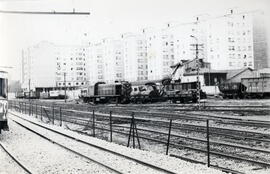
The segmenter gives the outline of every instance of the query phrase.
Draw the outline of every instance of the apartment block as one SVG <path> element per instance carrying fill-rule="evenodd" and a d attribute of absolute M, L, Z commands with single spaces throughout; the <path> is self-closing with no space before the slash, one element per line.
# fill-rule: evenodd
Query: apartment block
<path fill-rule="evenodd" d="M 89 73 L 89 84 L 95 84 L 93 83 L 104 81 L 104 68 L 103 64 L 104 54 L 104 47 L 101 41 L 97 43 L 91 43 L 89 49 L 89 61 L 88 65 Z"/>
<path fill-rule="evenodd" d="M 87 83 L 89 76 L 87 72 L 86 66 L 87 67 L 88 47 L 86 46 L 62 45 L 56 45 L 52 43 L 43 41 L 37 44 L 24 50 L 22 57 L 22 85 L 24 89 L 29 89 L 29 80 L 30 82 L 30 88 L 34 90 L 36 88 L 45 88 L 43 89 L 52 88 L 63 87 L 65 86 L 70 88 L 79 86 L 84 85 Z"/>
<path fill-rule="evenodd" d="M 161 79 L 171 73 L 171 68 L 169 67 L 175 63 L 174 46 L 174 38 L 173 34 L 163 30 L 155 30 L 147 29 L 149 30 L 144 30 L 143 34 L 146 39 L 147 45 L 147 52 L 148 74 L 148 80 L 156 80 Z"/>
<path fill-rule="evenodd" d="M 29 85 L 31 90 L 34 90 L 36 86 L 37 87 L 55 87 L 56 85 L 56 63 L 55 50 L 55 46 L 53 43 L 47 42 L 41 42 L 24 50 L 22 56 L 22 88 L 25 89 L 29 89 Z"/>
<path fill-rule="evenodd" d="M 148 80 L 148 72 L 147 51 L 147 43 L 145 37 L 141 34 L 137 34 L 127 33 L 122 35 L 121 39 L 123 43 L 123 47 L 124 67 L 124 79 L 131 82 Z"/>
<path fill-rule="evenodd" d="M 89 51 L 89 83 L 92 84 L 97 83 L 95 82 L 102 81 L 108 83 L 112 83 L 116 81 L 120 81 L 124 80 L 124 67 L 123 48 L 123 44 L 121 40 L 106 38 L 99 42 L 91 44 Z"/>
<path fill-rule="evenodd" d="M 56 50 L 55 54 L 56 60 L 56 67 L 57 65 L 56 72 L 56 86 L 59 87 L 67 86 L 68 87 L 74 87 L 79 86 L 86 85 L 88 80 L 87 62 L 88 56 L 88 48 L 85 46 L 62 45 L 61 45 L 57 46 L 56 45 Z"/>
<path fill-rule="evenodd" d="M 104 69 L 104 81 L 107 83 L 112 83 L 116 81 L 123 81 L 124 79 L 124 67 L 123 48 L 123 44 L 121 40 L 111 39 L 105 39 L 103 40 L 104 50 L 104 63 L 103 61 Z"/>

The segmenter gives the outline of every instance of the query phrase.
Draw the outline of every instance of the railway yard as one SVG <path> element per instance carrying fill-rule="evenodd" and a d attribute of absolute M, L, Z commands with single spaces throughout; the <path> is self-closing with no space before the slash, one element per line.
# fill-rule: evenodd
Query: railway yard
<path fill-rule="evenodd" d="M 231 100 L 209 99 L 200 102 L 200 107 L 196 104 L 173 104 L 169 102 L 164 102 L 148 104 L 108 104 L 92 105 L 70 100 L 66 103 L 62 100 L 16 100 L 9 101 L 9 121 L 10 131 L 0 135 L 1 143 L 0 154 L 0 158 L 8 159 L 6 164 L 1 164 L 7 170 L 11 164 L 12 173 L 223 173 L 270 173 L 270 99 L 258 100 Z M 9 151 L 10 155 L 5 154 L 4 148 Z"/>

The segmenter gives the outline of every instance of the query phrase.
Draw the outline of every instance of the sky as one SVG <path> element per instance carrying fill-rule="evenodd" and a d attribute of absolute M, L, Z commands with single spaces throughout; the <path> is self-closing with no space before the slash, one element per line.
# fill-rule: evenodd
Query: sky
<path fill-rule="evenodd" d="M 107 37 L 115 37 L 123 33 L 132 32 L 140 32 L 143 28 L 154 27 L 159 27 L 168 22 L 191 22 L 196 16 L 208 14 L 213 16 L 218 15 L 222 15 L 228 12 L 231 8 L 242 11 L 257 10 L 263 10 L 269 20 L 270 0 L 187 0 L 95 0 L 5 0 L 0 0 L 0 10 L 43 11 L 73 11 L 71 10 L 89 12 L 91 14 L 87 16 L 39 15 L 13 14 L 0 14 L 0 66 L 12 66 L 12 69 L 6 69 L 10 74 L 10 78 L 14 80 L 19 80 L 21 75 L 21 51 L 44 40 L 59 44 L 81 44 L 83 42 L 96 40 Z"/>

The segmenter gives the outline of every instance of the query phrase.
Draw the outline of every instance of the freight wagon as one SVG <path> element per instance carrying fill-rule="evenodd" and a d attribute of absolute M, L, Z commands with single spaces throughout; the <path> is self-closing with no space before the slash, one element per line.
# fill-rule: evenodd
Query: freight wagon
<path fill-rule="evenodd" d="M 219 85 L 219 89 L 222 93 L 223 98 L 241 98 L 239 99 L 246 98 L 266 98 L 270 97 L 270 77 L 252 77 L 250 78 L 241 78 L 241 82 L 233 82 L 235 83 L 230 82 L 226 82 Z"/>
<path fill-rule="evenodd" d="M 248 98 L 263 98 L 270 97 L 270 77 L 261 77 L 257 78 L 243 78 L 241 79 L 241 83 L 246 86 L 245 97 Z"/>

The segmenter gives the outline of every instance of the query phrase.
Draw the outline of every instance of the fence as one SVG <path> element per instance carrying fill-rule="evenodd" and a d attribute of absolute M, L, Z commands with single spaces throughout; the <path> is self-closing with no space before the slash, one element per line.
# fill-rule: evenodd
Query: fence
<path fill-rule="evenodd" d="M 199 163 L 207 164 L 208 167 L 213 166 L 217 167 L 216 160 L 221 157 L 224 158 L 250 162 L 269 167 L 269 163 L 260 161 L 250 160 L 243 158 L 237 157 L 237 155 L 230 155 L 217 150 L 216 146 L 226 146 L 230 148 L 239 148 L 247 150 L 252 150 L 252 148 L 248 148 L 240 145 L 232 145 L 228 143 L 221 143 L 214 140 L 210 141 L 210 136 L 214 136 L 215 134 L 219 134 L 215 128 L 210 126 L 210 120 L 205 120 L 204 126 L 200 125 L 200 131 L 197 130 L 195 138 L 183 134 L 184 131 L 194 134 L 193 130 L 185 128 L 183 124 L 176 120 L 171 119 L 166 121 L 157 118 L 153 119 L 148 118 L 136 117 L 135 113 L 131 112 L 129 116 L 117 115 L 111 111 L 108 113 L 101 113 L 94 110 L 82 111 L 47 105 L 47 106 L 29 102 L 14 101 L 10 101 L 9 104 L 10 109 L 30 116 L 34 116 L 44 122 L 61 126 L 65 125 L 66 127 L 75 131 L 106 140 L 111 142 L 115 142 L 130 147 L 149 150 L 154 146 L 148 144 L 153 144 L 156 146 L 162 146 L 166 155 L 170 154 L 172 156 Z M 200 155 L 204 154 L 205 158 L 205 161 L 199 160 L 189 159 L 177 154 L 182 149 L 195 151 Z M 261 151 L 261 152 L 270 154 L 270 151 Z"/>

